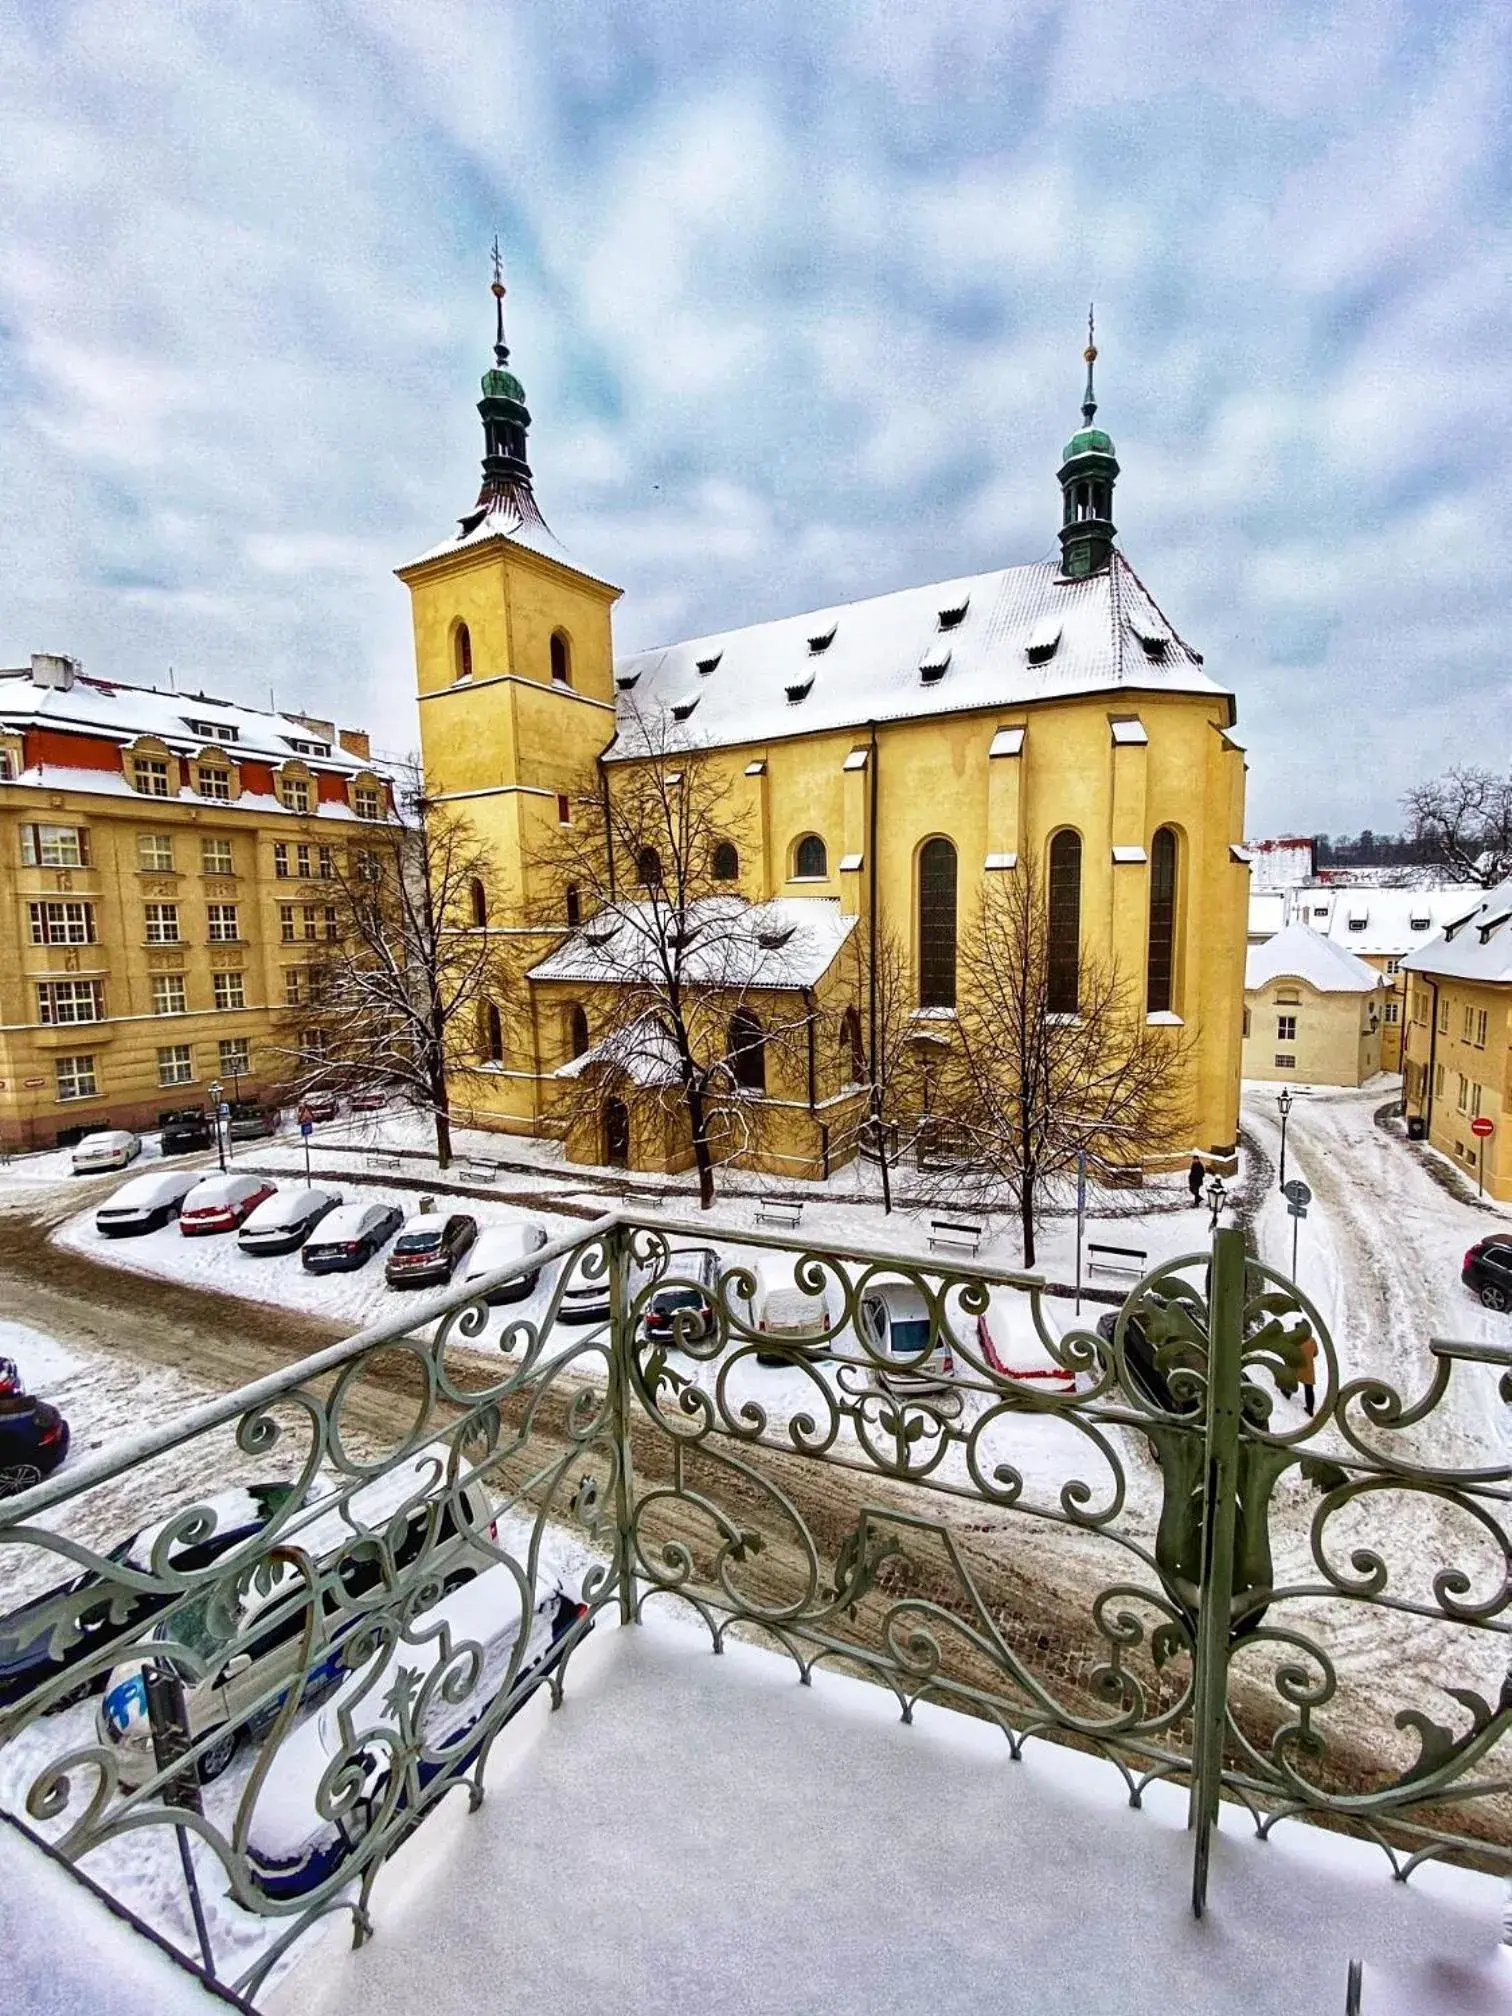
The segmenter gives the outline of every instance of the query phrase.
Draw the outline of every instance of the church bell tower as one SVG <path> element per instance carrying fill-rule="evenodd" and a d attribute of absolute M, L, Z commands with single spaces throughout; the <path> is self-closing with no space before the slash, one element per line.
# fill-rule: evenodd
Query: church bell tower
<path fill-rule="evenodd" d="M 1063 500 L 1061 529 L 1062 571 L 1066 577 L 1085 577 L 1108 566 L 1116 531 L 1112 518 L 1112 493 L 1119 469 L 1111 436 L 1093 425 L 1097 408 L 1093 376 L 1097 353 L 1092 312 L 1089 308 L 1087 344 L 1084 353 L 1087 375 L 1082 411 L 1083 425 L 1066 444 L 1058 476 Z"/>

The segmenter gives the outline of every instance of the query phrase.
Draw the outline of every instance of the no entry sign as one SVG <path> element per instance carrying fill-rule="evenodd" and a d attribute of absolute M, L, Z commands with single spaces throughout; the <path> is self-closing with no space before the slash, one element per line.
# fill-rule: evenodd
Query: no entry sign
<path fill-rule="evenodd" d="M 1473 1136 L 1482 1139 L 1488 1138 L 1494 1133 L 1495 1123 L 1489 1116 L 1477 1116 L 1470 1122 L 1470 1130 Z"/>

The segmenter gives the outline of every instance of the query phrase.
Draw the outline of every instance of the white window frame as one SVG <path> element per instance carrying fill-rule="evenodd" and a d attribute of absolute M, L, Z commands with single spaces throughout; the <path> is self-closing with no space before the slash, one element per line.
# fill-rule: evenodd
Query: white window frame
<path fill-rule="evenodd" d="M 45 1026 L 68 1026 L 96 1023 L 104 1021 L 103 984 L 99 979 L 42 981 L 37 983 L 39 1021 Z M 77 1013 L 77 1008 L 87 1005 L 89 1013 Z"/>
<path fill-rule="evenodd" d="M 137 756 L 132 759 L 133 765 L 133 787 L 138 794 L 160 799 L 167 799 L 170 795 L 169 759 L 152 756 Z"/>
<path fill-rule="evenodd" d="M 138 866 L 140 871 L 148 873 L 175 873 L 176 868 L 172 835 L 157 833 L 137 835 Z"/>
<path fill-rule="evenodd" d="M 150 945 L 173 945 L 182 943 L 179 927 L 178 904 L 174 902 L 158 902 L 144 904 L 145 942 Z"/>
<path fill-rule="evenodd" d="M 246 1004 L 244 975 L 238 970 L 219 972 L 212 976 L 214 1006 L 217 1011 L 233 1012 L 245 1009 Z M 231 983 L 235 983 L 234 988 L 237 998 L 233 1000 L 223 1000 L 221 994 L 233 991 Z"/>
<path fill-rule="evenodd" d="M 59 1056 L 54 1059 L 56 1100 L 60 1102 L 68 1102 L 100 1096 L 99 1078 L 94 1054 L 82 1054 Z"/>
<path fill-rule="evenodd" d="M 207 931 L 208 943 L 240 943 L 238 905 L 234 903 L 212 903 L 207 904 Z"/>
<path fill-rule="evenodd" d="M 40 823 L 24 825 L 21 830 L 22 865 L 61 869 L 82 869 L 91 865 L 87 829 L 75 826 Z"/>
<path fill-rule="evenodd" d="M 230 876 L 235 874 L 234 855 L 231 842 L 228 838 L 202 837 L 202 873 L 209 876 Z"/>
<path fill-rule="evenodd" d="M 162 974 L 152 976 L 152 1012 L 154 1016 L 169 1016 L 187 1013 L 187 993 L 185 976 L 181 974 Z M 168 998 L 173 997 L 172 1005 L 163 1005 Z"/>
<path fill-rule="evenodd" d="M 247 1077 L 251 1075 L 251 1038 L 222 1038 L 218 1045 L 219 1075 L 223 1078 L 227 1076 Z"/>
<path fill-rule="evenodd" d="M 1296 1042 L 1298 1018 L 1296 1014 L 1277 1015 L 1276 1042 Z"/>
<path fill-rule="evenodd" d="M 200 765 L 197 773 L 199 795 L 214 802 L 231 802 L 231 774 L 229 770 L 216 766 Z"/>
<path fill-rule="evenodd" d="M 157 1053 L 158 1083 L 160 1089 L 191 1084 L 195 1081 L 193 1046 L 189 1044 L 159 1046 Z"/>
<path fill-rule="evenodd" d="M 96 942 L 92 903 L 73 901 L 43 901 L 29 903 L 31 943 L 41 945 L 69 945 L 92 944 Z"/>

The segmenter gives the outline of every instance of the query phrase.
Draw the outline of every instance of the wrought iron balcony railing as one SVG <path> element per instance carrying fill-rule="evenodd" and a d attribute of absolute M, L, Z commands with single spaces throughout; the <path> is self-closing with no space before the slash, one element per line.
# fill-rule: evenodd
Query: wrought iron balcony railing
<path fill-rule="evenodd" d="M 1223 1797 L 1245 1803 L 1261 1832 L 1298 1815 L 1378 1841 L 1399 1876 L 1434 1856 L 1511 1869 L 1508 1466 L 1462 1460 L 1473 1429 L 1512 1395 L 1512 1351 L 1426 1342 L 1420 1393 L 1344 1375 L 1320 1314 L 1294 1286 L 1247 1256 L 1237 1232 L 1153 1271 L 1101 1323 L 1062 1328 L 1044 1284 L 1012 1272 L 620 1212 L 467 1291 L 454 1290 L 0 1503 L 0 1804 L 231 1987 L 252 1996 L 314 1920 L 344 1910 L 363 1936 L 376 1872 L 437 1801 L 461 1786 L 476 1806 L 498 1731 L 537 1687 L 560 1699 L 574 1651 L 604 1612 L 630 1625 L 655 1601 L 692 1607 L 714 1638 L 751 1633 L 786 1650 L 804 1679 L 823 1661 L 858 1670 L 894 1691 L 905 1717 L 927 1698 L 997 1722 L 1015 1754 L 1031 1734 L 1077 1744 L 1116 1761 L 1134 1802 L 1156 1777 L 1190 1786 L 1193 1908 L 1205 1908 L 1210 1837 Z M 490 1304 L 530 1269 L 547 1285 L 519 1316 Z"/>

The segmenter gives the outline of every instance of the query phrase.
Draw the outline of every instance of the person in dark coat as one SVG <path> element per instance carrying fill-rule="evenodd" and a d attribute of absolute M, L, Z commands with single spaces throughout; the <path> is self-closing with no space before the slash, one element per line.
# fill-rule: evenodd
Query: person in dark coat
<path fill-rule="evenodd" d="M 1194 1208 L 1200 1208 L 1202 1200 L 1202 1191 L 1206 1176 L 1206 1171 L 1200 1156 L 1194 1155 L 1188 1173 L 1188 1182 Z"/>

